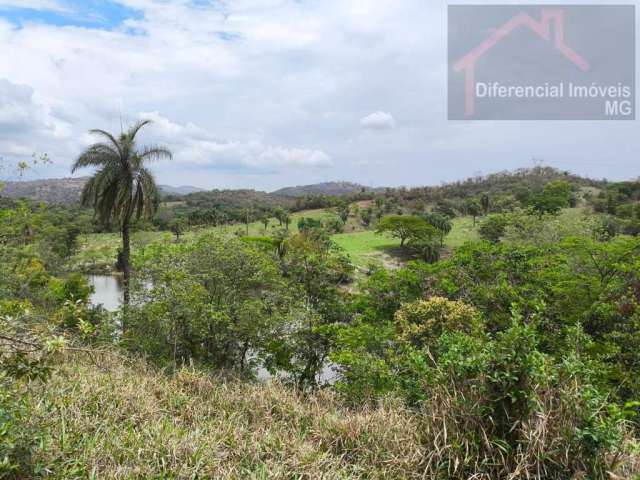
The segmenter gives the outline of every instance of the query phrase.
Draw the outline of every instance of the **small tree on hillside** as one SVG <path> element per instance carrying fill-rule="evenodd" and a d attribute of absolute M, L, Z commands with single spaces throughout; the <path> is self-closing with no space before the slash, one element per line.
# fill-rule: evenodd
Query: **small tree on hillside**
<path fill-rule="evenodd" d="M 413 236 L 414 237 L 419 237 L 425 230 L 432 227 L 422 218 L 415 216 L 393 215 L 382 218 L 378 223 L 376 229 L 376 233 L 380 234 L 385 233 L 389 233 L 395 238 L 401 239 L 401 247 L 404 247 L 406 241 Z"/>
<path fill-rule="evenodd" d="M 338 207 L 338 212 L 339 216 L 343 223 L 347 223 L 350 213 L 350 207 L 348 203 L 346 202 L 342 202 Z"/>
<path fill-rule="evenodd" d="M 534 194 L 532 200 L 532 205 L 534 210 L 541 215 L 546 213 L 555 214 L 559 212 L 563 208 L 568 208 L 571 204 L 572 194 L 570 184 L 564 181 L 555 181 L 547 184 L 541 193 Z"/>
<path fill-rule="evenodd" d="M 450 233 L 452 229 L 453 225 L 449 218 L 440 214 L 436 213 L 431 213 L 425 216 L 426 221 L 438 231 L 440 238 L 440 246 L 444 246 L 444 237 Z"/>
<path fill-rule="evenodd" d="M 484 217 L 488 214 L 490 207 L 490 199 L 489 197 L 486 193 L 482 195 L 481 200 L 481 205 Z"/>
<path fill-rule="evenodd" d="M 487 219 L 483 221 L 479 229 L 479 233 L 481 238 L 492 243 L 499 243 L 502 236 L 504 236 L 506 229 L 509 224 L 509 220 L 505 215 L 495 214 L 487 217 Z"/>
<path fill-rule="evenodd" d="M 252 213 L 251 209 L 246 207 L 243 211 L 242 216 L 246 229 L 246 235 L 249 236 L 249 224 L 251 223 Z"/>
<path fill-rule="evenodd" d="M 261 223 L 263 224 L 265 232 L 268 229 L 270 218 L 267 212 L 261 216 Z"/>
<path fill-rule="evenodd" d="M 370 207 L 363 210 L 361 210 L 360 215 L 361 221 L 363 225 L 363 226 L 368 227 L 370 226 L 372 220 L 373 214 L 372 208 Z"/>
<path fill-rule="evenodd" d="M 170 227 L 171 232 L 175 235 L 176 239 L 176 243 L 180 241 L 180 238 L 183 234 L 186 227 L 184 220 L 180 218 L 174 218 L 170 223 L 169 227 Z"/>
<path fill-rule="evenodd" d="M 273 215 L 279 223 L 279 226 L 282 227 L 284 222 L 284 218 L 286 213 L 284 209 L 282 207 L 278 207 L 273 211 Z"/>
<path fill-rule="evenodd" d="M 481 207 L 479 203 L 474 199 L 469 199 L 465 201 L 464 207 L 467 214 L 473 217 L 473 224 L 475 228 L 476 223 L 477 217 L 481 211 Z"/>

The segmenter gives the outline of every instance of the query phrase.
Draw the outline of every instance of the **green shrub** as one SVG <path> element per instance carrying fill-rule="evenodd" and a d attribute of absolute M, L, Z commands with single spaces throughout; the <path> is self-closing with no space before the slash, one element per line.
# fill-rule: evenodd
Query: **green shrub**
<path fill-rule="evenodd" d="M 477 313 L 474 308 L 460 301 L 451 301 L 442 297 L 433 297 L 427 300 L 421 300 L 403 305 L 395 314 L 395 321 L 398 333 L 399 339 L 419 348 L 427 346 L 433 346 L 439 337 L 445 332 L 460 332 L 475 335 L 482 334 L 482 324 Z"/>

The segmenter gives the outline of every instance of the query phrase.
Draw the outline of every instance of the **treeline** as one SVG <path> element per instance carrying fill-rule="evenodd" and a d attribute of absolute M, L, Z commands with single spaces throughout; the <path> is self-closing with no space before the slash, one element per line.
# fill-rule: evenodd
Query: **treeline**
<path fill-rule="evenodd" d="M 373 198 L 373 194 L 364 192 L 340 196 L 335 196 L 320 194 L 301 195 L 296 197 L 282 196 L 251 190 L 216 190 L 209 192 L 199 192 L 182 197 L 164 197 L 164 207 L 160 209 L 153 222 L 159 229 L 168 229 L 172 221 L 178 221 L 190 226 L 215 226 L 223 224 L 244 223 L 250 223 L 258 221 L 265 217 L 279 219 L 283 211 L 289 214 L 306 210 L 334 208 L 344 203 L 350 203 L 361 200 L 367 200 Z"/>
<path fill-rule="evenodd" d="M 570 200 L 574 206 L 577 202 L 580 188 L 590 186 L 601 188 L 606 182 L 587 179 L 548 167 L 539 167 L 531 169 L 521 169 L 514 172 L 503 172 L 434 187 L 402 188 L 388 188 L 383 191 L 363 191 L 340 196 L 318 195 L 303 195 L 296 197 L 285 197 L 252 190 L 215 190 L 211 192 L 198 192 L 182 197 L 165 197 L 165 208 L 161 209 L 153 223 L 159 228 L 168 229 L 172 220 L 176 219 L 186 225 L 216 225 L 221 224 L 255 222 L 266 216 L 274 217 L 273 212 L 283 210 L 293 213 L 305 210 L 333 208 L 339 208 L 342 204 L 370 200 L 374 201 L 375 207 L 368 211 L 369 218 L 379 220 L 383 215 L 408 213 L 420 214 L 432 211 L 452 218 L 458 215 L 468 215 L 475 216 L 510 211 L 517 207 L 525 207 L 548 198 L 544 191 L 546 184 L 559 181 L 569 185 L 573 193 Z M 366 224 L 371 222 L 365 217 Z"/>

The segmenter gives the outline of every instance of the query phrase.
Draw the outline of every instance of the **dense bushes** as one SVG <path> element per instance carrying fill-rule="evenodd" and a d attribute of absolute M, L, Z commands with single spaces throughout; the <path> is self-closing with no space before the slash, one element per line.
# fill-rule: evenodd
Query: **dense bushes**
<path fill-rule="evenodd" d="M 626 237 L 603 242 L 586 237 L 566 237 L 558 243 L 547 243 L 540 237 L 533 243 L 512 237 L 508 243 L 470 243 L 457 250 L 452 257 L 435 265 L 416 263 L 394 273 L 375 271 L 354 298 L 355 321 L 336 328 L 336 346 L 331 357 L 343 374 L 336 387 L 353 404 L 395 393 L 432 419 L 428 438 L 436 446 L 439 475 L 460 478 L 483 474 L 490 478 L 506 478 L 515 472 L 524 477 L 563 478 L 583 474 L 590 478 L 604 478 L 623 452 L 624 438 L 637 429 L 635 400 L 640 397 L 636 374 L 640 359 L 638 318 L 640 242 Z"/>
<path fill-rule="evenodd" d="M 136 259 L 139 284 L 134 296 L 134 305 L 128 308 L 124 342 L 131 350 L 144 353 L 160 363 L 171 363 L 176 366 L 195 360 L 210 368 L 235 370 L 251 376 L 261 367 L 274 373 L 283 372 L 293 381 L 302 386 L 314 385 L 324 366 L 330 342 L 322 327 L 343 320 L 343 298 L 339 285 L 348 279 L 352 268 L 325 237 L 308 234 L 281 238 L 278 242 L 205 235 L 190 244 L 158 244 L 147 247 Z"/>
<path fill-rule="evenodd" d="M 511 326 L 493 336 L 480 332 L 470 333 L 468 327 L 475 314 L 469 307 L 435 298 L 434 303 L 459 312 L 460 324 L 466 332 L 447 328 L 436 338 L 423 343 L 413 338 L 394 337 L 391 329 L 386 330 L 386 336 L 363 325 L 341 331 L 341 351 L 332 358 L 342 366 L 344 377 L 336 387 L 354 403 L 395 392 L 424 414 L 425 442 L 433 447 L 429 472 L 444 478 L 467 478 L 484 474 L 488 478 L 507 478 L 511 475 L 540 478 L 568 478 L 581 473 L 591 478 L 604 478 L 614 465 L 615 459 L 624 457 L 627 446 L 624 440 L 631 432 L 630 420 L 635 413 L 631 407 L 626 410 L 613 403 L 601 386 L 601 372 L 606 368 L 588 354 L 592 340 L 579 328 L 569 329 L 562 357 L 544 353 L 536 321 L 528 323 L 515 311 Z M 419 316 L 412 314 L 413 319 L 422 318 L 422 325 L 441 325 L 449 320 L 434 314 L 424 301 L 402 307 L 401 311 L 421 309 Z M 402 332 L 406 314 L 396 315 L 396 327 Z"/>

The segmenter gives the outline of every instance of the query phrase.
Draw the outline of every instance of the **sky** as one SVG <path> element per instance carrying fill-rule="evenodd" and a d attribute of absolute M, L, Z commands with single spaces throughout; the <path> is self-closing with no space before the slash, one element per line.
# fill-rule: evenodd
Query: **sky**
<path fill-rule="evenodd" d="M 596 178 L 627 179 L 639 176 L 640 130 L 634 121 L 447 121 L 447 2 L 433 0 L 0 0 L 0 157 L 10 163 L 46 153 L 52 164 L 38 167 L 28 174 L 29 179 L 70 176 L 70 163 L 96 139 L 87 132 L 96 127 L 117 133 L 142 118 L 154 121 L 140 136 L 140 143 L 165 145 L 173 151 L 175 160 L 152 165 L 159 183 L 206 188 L 251 188 L 270 191 L 280 187 L 338 180 L 353 181 L 369 186 L 432 185 L 493 172 L 533 166 L 533 158 L 553 167 Z"/>

